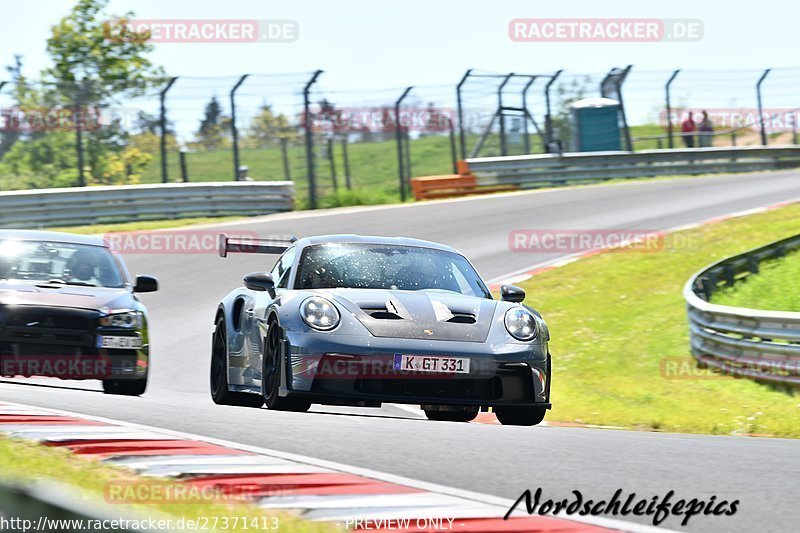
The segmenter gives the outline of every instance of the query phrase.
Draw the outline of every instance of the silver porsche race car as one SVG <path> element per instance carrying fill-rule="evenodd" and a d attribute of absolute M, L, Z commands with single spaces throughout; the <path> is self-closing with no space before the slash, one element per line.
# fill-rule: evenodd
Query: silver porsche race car
<path fill-rule="evenodd" d="M 214 321 L 210 383 L 212 398 L 217 404 L 262 407 L 280 410 L 307 411 L 312 403 L 373 407 L 380 407 L 383 402 L 420 405 L 430 420 L 468 421 L 490 407 L 502 424 L 533 425 L 541 422 L 549 408 L 551 361 L 548 349 L 549 333 L 546 323 L 536 311 L 522 304 L 526 293 L 515 286 L 501 286 L 501 299 L 496 301 L 470 261 L 451 247 L 416 239 L 338 235 L 274 241 L 230 238 L 220 235 L 220 256 L 239 253 L 281 254 L 271 270 L 246 274 L 243 286 L 232 291 L 219 304 Z"/>

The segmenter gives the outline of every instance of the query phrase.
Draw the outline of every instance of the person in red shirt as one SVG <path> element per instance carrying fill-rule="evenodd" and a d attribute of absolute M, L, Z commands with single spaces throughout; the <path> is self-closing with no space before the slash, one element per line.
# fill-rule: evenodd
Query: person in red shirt
<path fill-rule="evenodd" d="M 689 111 L 688 117 L 682 122 L 681 126 L 681 130 L 684 142 L 687 148 L 694 148 L 694 133 L 696 130 L 696 125 L 693 118 L 693 113 Z"/>

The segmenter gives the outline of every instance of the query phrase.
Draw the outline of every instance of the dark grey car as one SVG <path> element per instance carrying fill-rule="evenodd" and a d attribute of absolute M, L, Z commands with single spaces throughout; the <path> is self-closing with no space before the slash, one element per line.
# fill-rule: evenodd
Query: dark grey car
<path fill-rule="evenodd" d="M 211 392 L 215 403 L 303 411 L 313 403 L 376 407 L 385 402 L 421 405 L 430 420 L 470 421 L 490 406 L 502 424 L 529 425 L 540 423 L 549 407 L 550 374 L 549 331 L 539 313 L 521 304 L 525 292 L 513 286 L 502 286 L 500 301 L 494 299 L 483 281 L 465 256 L 447 246 L 414 239 L 342 235 L 313 237 L 287 241 L 243 241 L 221 236 L 220 252 L 223 257 L 232 252 L 281 254 L 271 271 L 246 274 L 243 286 L 229 293 L 217 307 L 212 345 Z"/>

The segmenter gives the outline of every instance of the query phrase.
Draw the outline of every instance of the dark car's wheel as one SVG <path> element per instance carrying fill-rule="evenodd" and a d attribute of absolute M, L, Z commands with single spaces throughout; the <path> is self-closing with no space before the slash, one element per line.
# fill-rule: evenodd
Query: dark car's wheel
<path fill-rule="evenodd" d="M 499 422 L 504 425 L 531 426 L 541 423 L 545 419 L 546 409 L 541 407 L 529 407 L 495 407 L 493 410 Z"/>
<path fill-rule="evenodd" d="M 311 401 L 294 398 L 280 397 L 279 392 L 282 370 L 284 362 L 281 355 L 282 332 L 276 321 L 270 321 L 268 328 L 268 332 L 265 344 L 265 351 L 262 363 L 262 387 L 264 402 L 269 409 L 302 412 L 309 411 Z"/>
<path fill-rule="evenodd" d="M 145 392 L 147 384 L 147 378 L 142 379 L 110 379 L 102 381 L 103 389 L 104 393 L 109 394 L 132 396 L 140 396 Z"/>
<path fill-rule="evenodd" d="M 477 417 L 479 410 L 479 406 L 463 408 L 462 409 L 452 410 L 436 410 L 424 409 L 426 416 L 429 420 L 439 421 L 462 422 L 468 422 L 473 420 Z"/>
<path fill-rule="evenodd" d="M 263 400 L 260 395 L 235 392 L 230 391 L 227 376 L 227 348 L 225 322 L 221 318 L 217 323 L 212 344 L 212 356 L 210 374 L 210 388 L 213 401 L 217 404 L 260 408 L 263 404 Z"/>

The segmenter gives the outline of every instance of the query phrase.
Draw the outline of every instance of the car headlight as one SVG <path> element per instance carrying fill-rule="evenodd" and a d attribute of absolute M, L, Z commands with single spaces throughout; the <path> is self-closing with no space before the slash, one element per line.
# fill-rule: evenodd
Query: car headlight
<path fill-rule="evenodd" d="M 532 313 L 523 307 L 513 307 L 506 312 L 504 319 L 505 326 L 509 334 L 516 339 L 522 341 L 529 341 L 535 338 L 537 334 L 537 329 L 536 320 Z"/>
<path fill-rule="evenodd" d="M 336 307 L 328 300 L 322 297 L 316 296 L 311 296 L 303 301 L 300 307 L 300 315 L 306 324 L 315 329 L 325 331 L 330 330 L 336 327 L 340 320 L 340 315 Z"/>
<path fill-rule="evenodd" d="M 116 312 L 102 316 L 100 318 L 99 322 L 101 326 L 106 326 L 124 328 L 136 328 L 140 327 L 142 323 L 141 314 L 137 311 L 126 311 L 124 312 Z"/>

